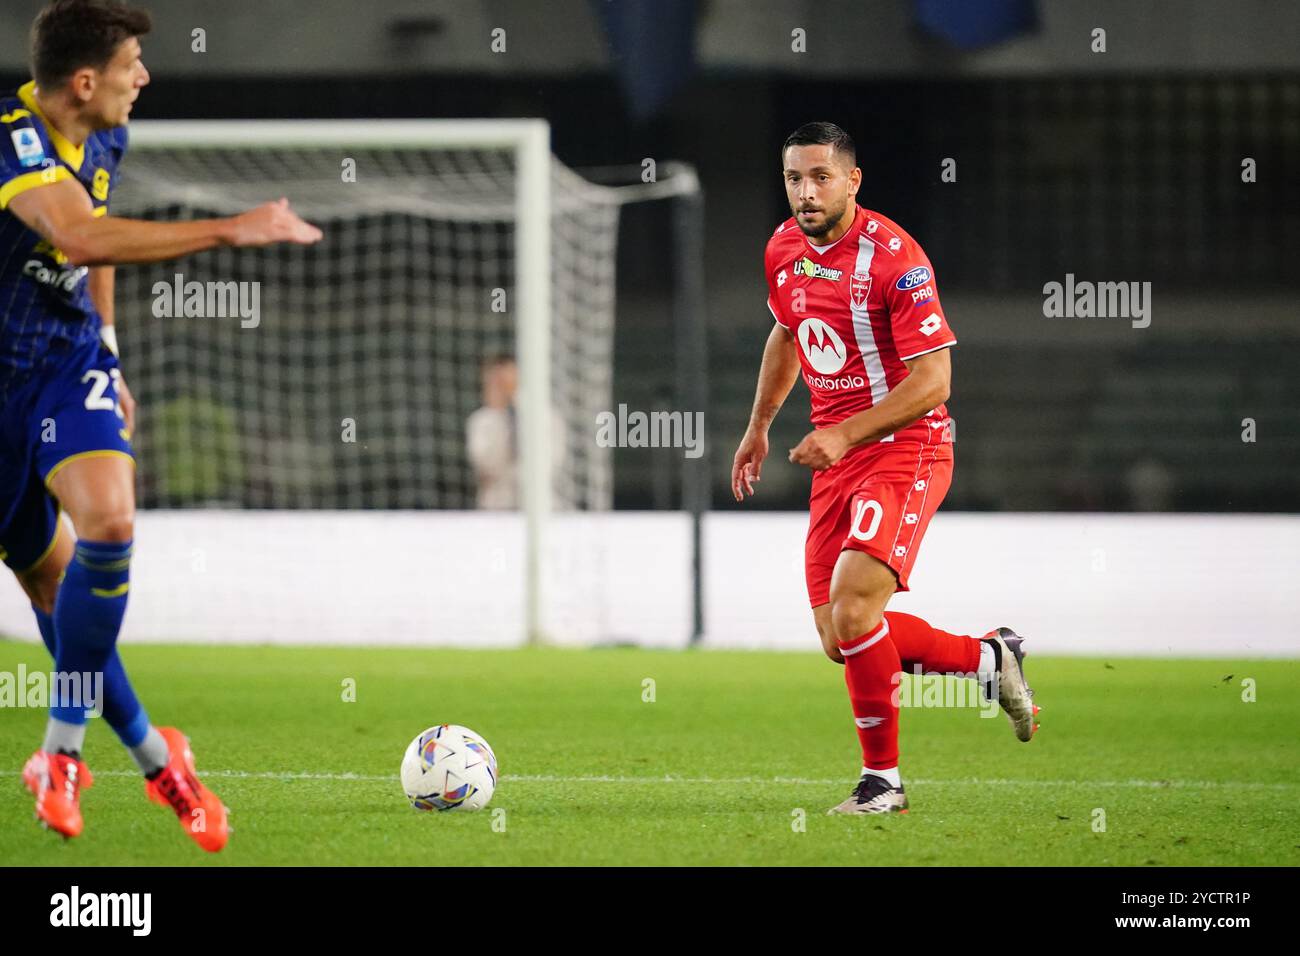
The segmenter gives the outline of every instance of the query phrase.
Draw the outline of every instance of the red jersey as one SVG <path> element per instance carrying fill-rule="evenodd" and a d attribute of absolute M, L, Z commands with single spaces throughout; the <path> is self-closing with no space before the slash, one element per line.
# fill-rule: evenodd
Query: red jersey
<path fill-rule="evenodd" d="M 904 361 L 957 343 L 940 306 L 931 265 L 920 245 L 898 225 L 882 215 L 855 205 L 855 219 L 848 232 L 831 246 L 814 246 L 792 216 L 777 228 L 765 249 L 765 272 L 769 289 L 768 306 L 777 321 L 796 337 L 804 379 L 811 393 L 811 422 L 818 428 L 834 425 L 879 402 L 909 374 Z M 953 440 L 945 405 L 940 405 L 918 420 L 880 441 L 911 440 L 931 444 Z"/>

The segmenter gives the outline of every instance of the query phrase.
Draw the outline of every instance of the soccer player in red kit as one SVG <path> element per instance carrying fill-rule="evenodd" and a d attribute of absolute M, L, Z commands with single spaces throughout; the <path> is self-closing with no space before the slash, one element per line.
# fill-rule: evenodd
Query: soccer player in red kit
<path fill-rule="evenodd" d="M 856 789 L 833 813 L 905 813 L 908 805 L 898 768 L 898 689 L 901 670 L 956 674 L 979 680 L 990 701 L 996 696 L 1021 741 L 1032 738 L 1037 710 L 1023 674 L 1021 638 L 1004 626 L 978 638 L 941 631 L 918 617 L 884 610 L 894 591 L 908 590 L 908 578 L 927 525 L 948 490 L 953 473 L 952 424 L 946 410 L 951 370 L 949 349 L 957 342 L 939 303 L 931 264 L 918 243 L 891 220 L 855 203 L 862 176 L 851 137 L 836 125 L 817 121 L 798 128 L 782 147 L 783 177 L 793 217 L 781 224 L 767 243 L 764 265 L 774 326 L 765 347 L 752 417 L 733 461 L 732 487 L 737 502 L 752 494 L 768 451 L 767 430 L 801 372 L 811 394 L 813 430 L 789 453 L 789 460 L 813 469 L 806 553 L 806 580 L 816 626 L 828 657 L 845 665 L 848 691 L 865 763 Z"/>

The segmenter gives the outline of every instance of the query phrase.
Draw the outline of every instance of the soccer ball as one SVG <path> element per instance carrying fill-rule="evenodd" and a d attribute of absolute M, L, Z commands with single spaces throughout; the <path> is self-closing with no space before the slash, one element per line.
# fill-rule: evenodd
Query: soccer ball
<path fill-rule="evenodd" d="M 419 810 L 478 810 L 485 806 L 492 797 L 497 782 L 497 760 L 491 748 L 481 736 L 464 726 L 445 724 L 428 728 L 415 738 L 406 749 L 401 767 L 401 782 L 412 806 Z"/>

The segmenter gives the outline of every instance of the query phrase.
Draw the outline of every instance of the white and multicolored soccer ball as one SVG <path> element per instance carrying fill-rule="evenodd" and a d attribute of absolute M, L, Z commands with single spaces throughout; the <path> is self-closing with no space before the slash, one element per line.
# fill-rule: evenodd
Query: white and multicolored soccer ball
<path fill-rule="evenodd" d="M 414 739 L 406 750 L 401 767 L 401 782 L 412 806 L 419 810 L 479 810 L 488 803 L 494 792 L 497 780 L 497 760 L 492 749 L 480 735 L 464 726 L 445 724 L 428 728 Z"/>

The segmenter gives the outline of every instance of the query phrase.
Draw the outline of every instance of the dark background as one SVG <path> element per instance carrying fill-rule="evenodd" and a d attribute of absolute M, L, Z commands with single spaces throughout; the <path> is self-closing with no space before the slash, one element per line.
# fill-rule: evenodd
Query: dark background
<path fill-rule="evenodd" d="M 1300 450 L 1296 252 L 1300 249 L 1300 70 L 1276 36 L 1300 27 L 1300 16 L 1281 5 L 1153 4 L 1079 4 L 1065 22 L 1054 4 L 1033 5 L 1032 25 L 999 42 L 965 50 L 919 24 L 918 5 L 898 0 L 878 5 L 666 2 L 641 18 L 633 42 L 606 26 L 600 4 L 474 4 L 469 26 L 451 4 L 373 3 L 358 33 L 385 32 L 387 59 L 357 39 L 358 56 L 340 60 L 288 39 L 346 29 L 349 4 L 283 4 L 305 12 L 285 41 L 284 64 L 248 52 L 218 56 L 224 23 L 232 36 L 248 11 L 210 13 L 193 4 L 168 5 L 145 49 L 154 77 L 133 118 L 415 117 L 542 116 L 551 122 L 555 155 L 574 168 L 678 159 L 696 165 L 704 187 L 709 376 L 706 427 L 717 508 L 732 507 L 725 476 L 745 423 L 764 340 L 770 328 L 760 262 L 765 239 L 788 213 L 779 175 L 778 149 L 787 132 L 810 119 L 833 119 L 856 137 L 864 180 L 858 201 L 895 219 L 920 240 L 934 263 L 947 315 L 958 336 L 950 409 L 958 424 L 958 468 L 946 508 L 979 510 L 1297 511 Z M 615 400 L 636 408 L 674 408 L 674 350 L 666 265 L 671 241 L 666 205 L 627 206 L 621 228 Z M 1049 319 L 1042 316 L 1042 286 L 1070 273 L 1083 280 L 1152 282 L 1152 324 L 1137 330 L 1125 319 Z M 773 453 L 756 506 L 798 509 L 806 502 L 807 474 L 783 459 L 807 428 L 807 389 L 798 384 L 772 431 Z M 616 455 L 617 507 L 673 507 L 681 451 L 628 449 Z M 464 49 L 463 30 L 482 48 L 488 26 L 507 22 L 519 57 L 494 60 Z M 187 60 L 188 16 L 210 31 L 206 58 Z M 6 89 L 25 80 L 12 35 L 0 59 Z M 809 24 L 811 57 L 789 53 L 789 25 Z M 1110 53 L 1089 52 L 1089 24 L 1105 24 Z M 635 76 L 663 79 L 656 95 L 637 94 Z M 958 160 L 957 183 L 939 181 L 944 157 Z M 1241 182 L 1243 157 L 1257 162 L 1257 182 Z M 1241 440 L 1246 417 L 1256 420 L 1257 441 Z M 27 22 L 31 11 L 18 9 L 0 21 Z M 756 32 L 769 47 L 751 56 Z M 657 55 L 673 68 L 644 67 Z"/>

